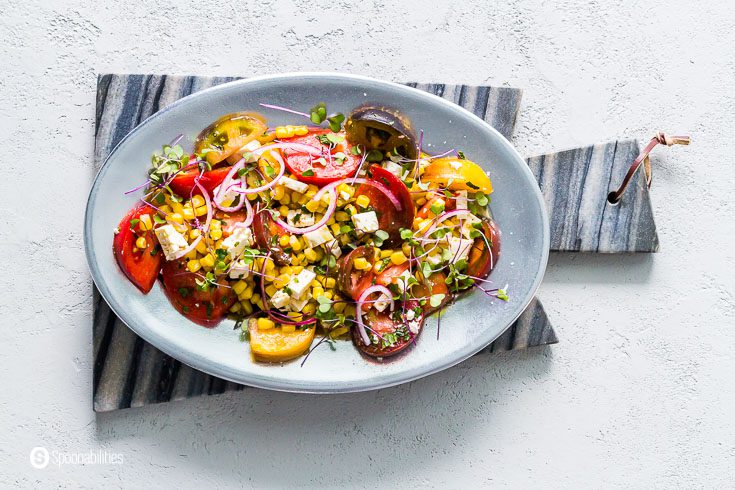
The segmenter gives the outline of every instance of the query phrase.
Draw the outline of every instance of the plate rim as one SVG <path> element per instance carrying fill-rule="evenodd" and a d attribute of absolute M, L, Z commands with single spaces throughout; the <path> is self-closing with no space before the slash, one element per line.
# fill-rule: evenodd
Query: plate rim
<path fill-rule="evenodd" d="M 129 328 L 144 340 L 171 357 L 199 371 L 242 385 L 283 392 L 314 394 L 331 394 L 361 392 L 391 387 L 419 379 L 447 369 L 464 361 L 489 345 L 512 326 L 533 301 L 544 277 L 548 263 L 550 240 L 550 224 L 547 210 L 540 188 L 525 160 L 510 141 L 488 123 L 470 111 L 446 99 L 410 86 L 366 76 L 335 72 L 288 72 L 250 77 L 223 83 L 193 93 L 179 99 L 148 117 L 129 132 L 112 148 L 98 169 L 89 191 L 85 208 L 83 238 L 87 263 L 93 280 L 102 297 L 116 316 Z M 500 332 L 487 341 L 483 340 L 459 351 L 457 355 L 423 369 L 410 370 L 378 383 L 364 382 L 350 386 L 338 381 L 318 387 L 290 383 L 287 379 L 275 380 L 268 376 L 253 375 L 246 381 L 230 374 L 209 359 L 175 345 L 169 345 L 168 341 L 156 336 L 155 329 L 137 328 L 107 287 L 97 263 L 96 254 L 91 240 L 93 203 L 100 181 L 109 168 L 111 158 L 126 141 L 144 128 L 154 119 L 195 97 L 237 86 L 286 79 L 298 78 L 332 79 L 383 85 L 399 92 L 412 93 L 453 109 L 462 111 L 474 122 L 500 137 L 501 143 L 520 164 L 522 173 L 532 185 L 542 220 L 542 254 L 541 261 L 528 295 L 518 312 Z"/>

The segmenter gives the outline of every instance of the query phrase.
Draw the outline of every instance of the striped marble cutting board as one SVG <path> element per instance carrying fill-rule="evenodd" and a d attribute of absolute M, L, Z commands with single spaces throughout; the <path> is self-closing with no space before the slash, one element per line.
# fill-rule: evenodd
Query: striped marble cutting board
<path fill-rule="evenodd" d="M 631 152 L 637 153 L 637 142 L 631 141 L 613 145 L 605 145 L 533 158 L 528 161 L 541 186 L 549 208 L 552 225 L 552 250 L 613 252 L 618 251 L 655 251 L 657 243 L 647 191 L 642 182 L 638 182 L 616 209 L 595 205 L 594 193 L 603 191 L 604 200 L 610 180 L 622 176 L 626 160 Z M 239 390 L 244 387 L 197 371 L 164 354 L 134 334 L 114 315 L 95 289 L 93 326 L 94 358 L 94 410 L 101 412 L 203 395 Z M 114 147 L 128 132 L 150 115 L 186 95 L 211 86 L 238 79 L 230 78 L 139 75 L 103 75 L 98 78 L 95 144 L 95 162 L 99 166 Z M 511 135 L 520 103 L 521 91 L 517 89 L 477 86 L 410 83 L 414 87 L 441 96 L 473 112 L 496 128 L 508 139 Z M 558 341 L 540 302 L 535 299 L 518 320 L 482 353 L 518 349 L 554 343 Z M 650 218 L 649 226 L 636 228 L 633 224 L 644 218 Z M 584 220 L 577 218 L 583 212 Z"/>

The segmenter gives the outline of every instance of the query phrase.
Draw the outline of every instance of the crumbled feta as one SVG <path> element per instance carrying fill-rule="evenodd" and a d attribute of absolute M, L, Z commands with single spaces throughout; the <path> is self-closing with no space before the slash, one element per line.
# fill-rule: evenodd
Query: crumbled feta
<path fill-rule="evenodd" d="M 459 190 L 455 198 L 455 206 L 456 210 L 468 210 L 468 205 L 467 190 Z"/>
<path fill-rule="evenodd" d="M 385 163 L 384 168 L 399 178 L 401 178 L 404 170 L 402 166 L 390 160 Z"/>
<path fill-rule="evenodd" d="M 312 297 L 310 293 L 303 298 L 299 299 L 291 298 L 288 309 L 295 312 L 301 312 L 308 302 Z"/>
<path fill-rule="evenodd" d="M 317 229 L 310 232 L 304 233 L 303 236 L 310 248 L 314 248 L 322 244 L 326 243 L 330 241 L 335 240 L 334 237 L 326 225 L 324 225 Z"/>
<path fill-rule="evenodd" d="M 374 211 L 365 212 L 356 214 L 351 217 L 356 229 L 357 230 L 362 233 L 373 233 L 379 229 L 379 224 L 376 213 Z"/>
<path fill-rule="evenodd" d="M 157 237 L 165 256 L 166 260 L 170 261 L 177 259 L 179 253 L 188 247 L 188 243 L 182 234 L 180 234 L 171 224 L 167 224 L 155 229 L 155 233 Z"/>
<path fill-rule="evenodd" d="M 389 304 L 390 303 L 390 299 L 387 295 L 383 294 L 381 294 L 373 303 L 373 307 L 377 310 L 381 312 L 383 312 Z"/>
<path fill-rule="evenodd" d="M 462 217 L 462 227 L 461 231 L 462 235 L 466 238 L 471 238 L 470 234 L 474 230 L 476 230 L 473 225 L 481 222 L 482 221 L 473 214 L 468 213 Z"/>
<path fill-rule="evenodd" d="M 332 240 L 325 244 L 325 246 L 330 253 L 336 258 L 338 258 L 342 255 L 342 251 L 338 242 L 336 239 L 332 239 Z"/>
<path fill-rule="evenodd" d="M 277 291 L 270 299 L 272 305 L 277 308 L 283 308 L 290 304 L 291 297 L 282 289 Z"/>
<path fill-rule="evenodd" d="M 339 196 L 345 201 L 349 201 L 351 197 L 350 193 L 344 190 L 342 190 L 339 192 Z"/>
<path fill-rule="evenodd" d="M 237 260 L 232 263 L 229 272 L 229 277 L 233 279 L 242 279 L 248 277 L 250 274 L 251 269 L 251 265 L 244 262 L 244 260 Z"/>
<path fill-rule="evenodd" d="M 303 194 L 308 191 L 308 184 L 299 181 L 288 177 L 283 177 L 279 180 L 285 187 L 299 193 Z"/>
<path fill-rule="evenodd" d="M 222 246 L 228 253 L 231 259 L 234 260 L 241 256 L 246 247 L 250 247 L 253 243 L 253 236 L 251 230 L 248 228 L 238 227 L 234 227 L 232 234 L 222 241 Z"/>
<path fill-rule="evenodd" d="M 409 321 L 414 320 L 415 316 L 415 312 L 413 309 L 409 309 L 406 313 L 406 319 Z"/>
<path fill-rule="evenodd" d="M 408 284 L 409 280 L 413 275 L 406 269 L 405 271 L 395 278 L 394 281 L 400 291 L 405 291 L 409 288 Z"/>
<path fill-rule="evenodd" d="M 291 292 L 291 296 L 296 299 L 301 299 L 304 294 L 309 287 L 310 283 L 316 278 L 316 274 L 312 271 L 308 269 L 304 269 L 291 279 L 287 286 Z"/>
<path fill-rule="evenodd" d="M 439 265 L 443 262 L 442 255 L 439 251 L 435 253 L 430 254 L 426 257 L 426 261 L 431 265 L 435 267 Z"/>
<path fill-rule="evenodd" d="M 306 227 L 311 226 L 315 224 L 315 219 L 313 214 L 299 210 L 289 210 L 287 215 L 287 219 L 288 223 L 292 226 L 299 227 Z"/>
<path fill-rule="evenodd" d="M 244 156 L 248 153 L 256 150 L 261 147 L 260 141 L 254 140 L 247 144 L 242 147 L 239 151 Z M 258 161 L 259 157 L 254 155 L 250 154 L 244 163 L 253 163 Z"/>
<path fill-rule="evenodd" d="M 470 250 L 474 242 L 475 241 L 467 239 L 452 237 L 448 237 L 448 247 L 451 254 L 452 260 L 454 262 L 464 259 L 467 259 Z"/>

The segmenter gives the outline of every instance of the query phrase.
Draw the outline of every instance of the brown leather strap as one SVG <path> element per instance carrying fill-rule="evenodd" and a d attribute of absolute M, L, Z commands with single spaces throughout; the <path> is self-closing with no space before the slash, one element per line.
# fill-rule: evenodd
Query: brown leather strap
<path fill-rule="evenodd" d="M 627 187 L 635 174 L 643 163 L 647 186 L 650 188 L 652 181 L 652 172 L 649 155 L 653 148 L 659 144 L 670 146 L 677 144 L 684 145 L 689 145 L 691 140 L 689 136 L 669 136 L 661 132 L 658 132 L 632 163 L 622 182 L 618 190 L 608 193 L 608 202 L 612 204 L 617 204 L 620 200 Z"/>

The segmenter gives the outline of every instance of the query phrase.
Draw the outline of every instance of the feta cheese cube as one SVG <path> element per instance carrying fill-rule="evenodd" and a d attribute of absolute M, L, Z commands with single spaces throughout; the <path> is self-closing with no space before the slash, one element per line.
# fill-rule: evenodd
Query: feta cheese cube
<path fill-rule="evenodd" d="M 379 224 L 376 213 L 374 211 L 365 212 L 356 214 L 351 217 L 356 229 L 357 230 L 362 233 L 373 233 L 379 229 Z"/>
<path fill-rule="evenodd" d="M 316 274 L 312 271 L 308 269 L 304 269 L 295 276 L 291 278 L 287 286 L 291 292 L 291 296 L 296 299 L 301 299 L 302 297 L 309 287 L 310 283 L 316 278 Z"/>
<path fill-rule="evenodd" d="M 270 299 L 272 305 L 277 308 L 285 308 L 290 303 L 291 297 L 282 289 L 277 291 Z"/>
<path fill-rule="evenodd" d="M 330 252 L 335 258 L 339 258 L 342 254 L 342 252 L 339 244 L 337 240 L 333 239 L 325 244 L 326 247 L 329 253 Z"/>
<path fill-rule="evenodd" d="M 394 283 L 399 287 L 399 291 L 406 291 L 408 287 L 408 282 L 412 275 L 406 270 L 394 279 Z"/>
<path fill-rule="evenodd" d="M 312 297 L 310 293 L 303 298 L 299 299 L 291 298 L 288 309 L 295 312 L 301 312 L 306 305 Z"/>
<path fill-rule="evenodd" d="M 287 215 L 287 219 L 288 223 L 292 226 L 299 227 L 306 227 L 311 226 L 315 224 L 315 219 L 313 214 L 299 210 L 289 210 Z"/>
<path fill-rule="evenodd" d="M 308 184 L 299 181 L 288 177 L 283 176 L 280 181 L 285 187 L 299 193 L 303 194 L 308 191 Z"/>
<path fill-rule="evenodd" d="M 222 241 L 222 247 L 227 250 L 231 260 L 235 260 L 242 255 L 246 247 L 252 246 L 253 242 L 253 236 L 250 228 L 234 227 L 232 234 Z"/>
<path fill-rule="evenodd" d="M 471 238 L 470 233 L 475 230 L 474 225 L 482 221 L 473 214 L 468 213 L 462 217 L 462 227 L 461 231 L 462 235 L 466 238 Z"/>
<path fill-rule="evenodd" d="M 314 248 L 322 244 L 323 244 L 336 239 L 334 237 L 326 225 L 310 232 L 304 233 L 303 236 L 310 248 Z"/>
<path fill-rule="evenodd" d="M 180 234 L 171 224 L 167 224 L 155 229 L 155 233 L 157 237 L 165 256 L 166 260 L 170 261 L 177 259 L 179 253 L 188 247 L 188 243 L 182 234 Z"/>
<path fill-rule="evenodd" d="M 377 310 L 381 312 L 383 312 L 389 304 L 391 299 L 384 294 L 381 294 L 373 303 L 373 307 Z"/>
<path fill-rule="evenodd" d="M 250 274 L 251 268 L 251 264 L 246 264 L 244 260 L 237 260 L 232 263 L 229 272 L 229 277 L 233 279 L 242 279 L 248 277 Z"/>
<path fill-rule="evenodd" d="M 467 190 L 460 190 L 455 197 L 455 206 L 456 210 L 468 210 L 468 205 Z"/>
<path fill-rule="evenodd" d="M 239 151 L 240 154 L 243 154 L 244 157 L 246 154 L 254 151 L 261 147 L 260 141 L 254 140 L 247 144 L 242 147 Z M 253 163 L 258 161 L 259 157 L 251 154 L 246 158 L 245 163 Z"/>
<path fill-rule="evenodd" d="M 396 176 L 400 179 L 402 177 L 403 171 L 404 171 L 402 166 L 390 160 L 385 163 L 384 168 L 395 175 Z"/>
<path fill-rule="evenodd" d="M 452 237 L 448 237 L 448 247 L 450 251 L 451 255 L 451 260 L 454 262 L 464 259 L 467 259 L 470 250 L 474 242 L 474 240 Z"/>

